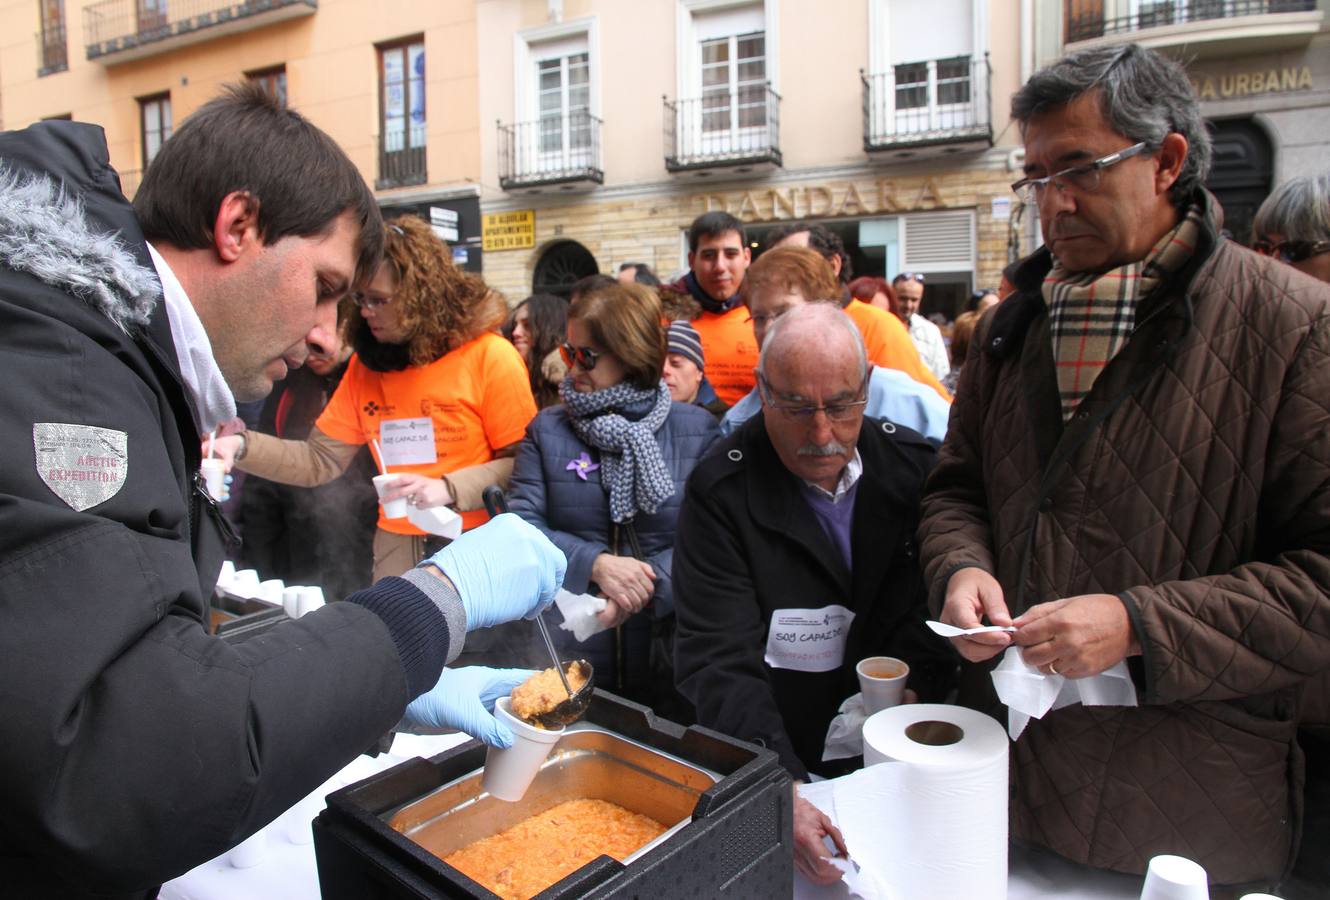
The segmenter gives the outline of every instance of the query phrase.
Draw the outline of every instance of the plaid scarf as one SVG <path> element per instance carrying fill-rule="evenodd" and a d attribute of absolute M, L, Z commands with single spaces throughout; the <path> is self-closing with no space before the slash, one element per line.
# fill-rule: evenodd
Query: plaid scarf
<path fill-rule="evenodd" d="M 1203 210 L 1194 204 L 1175 228 L 1158 241 L 1144 259 L 1101 273 L 1070 273 L 1058 261 L 1043 281 L 1042 292 L 1049 309 L 1052 342 L 1064 423 L 1069 420 L 1102 371 L 1126 343 L 1136 326 L 1136 311 L 1141 300 L 1149 295 L 1166 277 L 1181 269 L 1192 255 L 1199 239 Z"/>

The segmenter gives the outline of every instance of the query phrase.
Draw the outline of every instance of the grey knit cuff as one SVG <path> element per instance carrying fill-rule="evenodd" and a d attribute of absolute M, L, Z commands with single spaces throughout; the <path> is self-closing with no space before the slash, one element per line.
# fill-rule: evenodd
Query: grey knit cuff
<path fill-rule="evenodd" d="M 449 634 L 454 637 L 449 642 L 447 663 L 451 663 L 460 653 L 463 647 L 467 626 L 466 614 L 460 596 L 455 589 L 436 576 L 417 568 L 405 572 L 401 577 L 424 593 L 433 601 L 445 618 Z"/>

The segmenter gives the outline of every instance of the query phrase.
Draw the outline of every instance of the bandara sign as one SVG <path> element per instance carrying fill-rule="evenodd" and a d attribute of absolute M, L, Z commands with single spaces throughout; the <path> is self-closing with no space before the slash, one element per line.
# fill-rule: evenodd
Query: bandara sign
<path fill-rule="evenodd" d="M 925 177 L 917 184 L 903 185 L 892 179 L 881 179 L 866 185 L 853 182 L 765 188 L 736 192 L 693 194 L 688 199 L 688 212 L 725 211 L 746 222 L 755 222 L 866 215 L 943 208 L 947 207 L 935 178 Z"/>

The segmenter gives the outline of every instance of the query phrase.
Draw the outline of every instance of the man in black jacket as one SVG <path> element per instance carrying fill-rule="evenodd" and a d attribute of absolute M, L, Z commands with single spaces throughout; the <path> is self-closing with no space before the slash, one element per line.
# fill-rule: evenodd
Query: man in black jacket
<path fill-rule="evenodd" d="M 201 108 L 165 143 L 144 177 L 133 210 L 123 198 L 98 127 L 51 121 L 0 136 L 0 369 L 6 380 L 0 411 L 0 802 L 0 892 L 21 897 L 155 894 L 154 886 L 232 847 L 313 789 L 394 726 L 409 702 L 425 724 L 452 724 L 503 741 L 477 696 L 512 674 L 441 670 L 460 650 L 464 631 L 528 614 L 550 600 L 562 577 L 562 555 L 530 527 L 507 515 L 446 549 L 424 567 L 235 646 L 206 634 L 207 603 L 221 562 L 221 515 L 201 488 L 199 435 L 233 416 L 235 400 L 257 399 L 305 355 L 305 342 L 332 326 L 337 299 L 376 267 L 383 228 L 374 200 L 354 166 L 327 136 L 256 89 L 239 88 Z M 503 545 L 504 567 L 492 564 L 494 544 Z"/>
<path fill-rule="evenodd" d="M 914 431 L 863 416 L 868 368 L 861 336 L 846 314 L 828 304 L 806 304 L 784 314 L 769 327 L 757 373 L 763 411 L 715 447 L 690 475 L 679 520 L 673 569 L 677 618 L 676 675 L 680 689 L 696 706 L 701 724 L 773 748 L 795 780 L 842 770 L 820 762 L 827 728 L 842 701 L 858 691 L 855 664 L 866 656 L 892 655 L 911 665 L 910 687 L 925 701 L 942 697 L 955 666 L 953 653 L 925 629 L 925 594 L 913 538 L 922 483 L 936 456 L 930 444 Z M 828 820 L 795 795 L 795 864 L 808 878 L 825 884 L 841 876 L 823 857 L 822 835 L 840 839 Z"/>

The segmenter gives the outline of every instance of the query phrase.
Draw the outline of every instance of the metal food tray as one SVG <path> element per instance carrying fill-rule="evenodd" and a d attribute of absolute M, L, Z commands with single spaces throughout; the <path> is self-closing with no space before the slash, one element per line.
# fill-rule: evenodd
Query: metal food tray
<path fill-rule="evenodd" d="M 441 859 L 479 840 L 501 832 L 560 803 L 578 799 L 600 799 L 652 818 L 668 829 L 623 860 L 626 865 L 661 844 L 693 820 L 693 811 L 701 794 L 722 779 L 715 773 L 592 724 L 578 723 L 562 736 L 523 798 L 515 803 L 501 800 L 482 790 L 483 768 L 449 782 L 397 810 L 386 811 L 381 817 L 393 828 Z"/>

